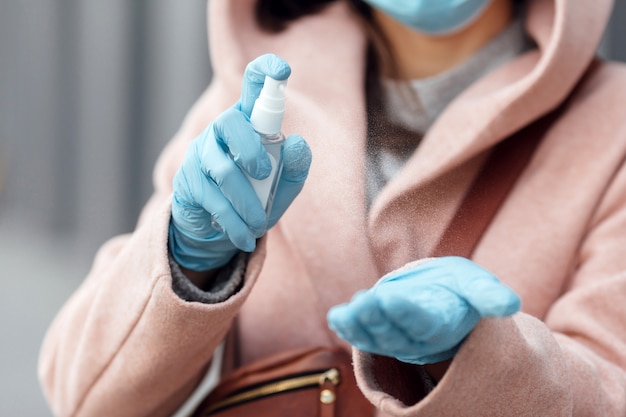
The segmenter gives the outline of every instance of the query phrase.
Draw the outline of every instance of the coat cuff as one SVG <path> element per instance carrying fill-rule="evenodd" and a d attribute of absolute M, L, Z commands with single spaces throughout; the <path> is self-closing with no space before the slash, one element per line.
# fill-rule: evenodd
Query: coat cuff
<path fill-rule="evenodd" d="M 176 295 L 185 301 L 192 302 L 198 302 L 206 304 L 213 304 L 223 302 L 239 291 L 243 284 L 244 278 L 250 253 L 240 252 L 227 264 L 218 271 L 209 288 L 203 290 L 197 287 L 182 271 L 180 267 L 171 254 L 169 254 L 169 262 L 172 275 L 172 289 Z"/>
<path fill-rule="evenodd" d="M 572 407 L 572 397 L 568 371 L 560 348 L 554 337 L 544 324 L 529 315 L 519 313 L 511 318 L 491 318 L 481 320 L 456 355 L 446 373 L 436 386 L 429 391 L 417 366 L 401 362 L 391 358 L 372 355 L 354 350 L 354 363 L 357 382 L 366 397 L 378 408 L 390 416 L 405 417 L 473 415 L 487 416 L 522 415 L 563 416 L 568 414 Z"/>

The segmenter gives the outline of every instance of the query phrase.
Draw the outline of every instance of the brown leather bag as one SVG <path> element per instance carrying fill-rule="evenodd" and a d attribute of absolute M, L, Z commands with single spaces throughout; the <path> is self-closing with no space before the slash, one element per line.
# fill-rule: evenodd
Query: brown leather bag
<path fill-rule="evenodd" d="M 236 370 L 226 377 L 200 405 L 193 417 L 213 416 L 218 417 L 261 416 L 318 417 L 351 416 L 367 417 L 373 415 L 373 407 L 357 387 L 352 368 L 351 355 L 341 347 L 318 347 L 282 352 L 260 360 Z"/>

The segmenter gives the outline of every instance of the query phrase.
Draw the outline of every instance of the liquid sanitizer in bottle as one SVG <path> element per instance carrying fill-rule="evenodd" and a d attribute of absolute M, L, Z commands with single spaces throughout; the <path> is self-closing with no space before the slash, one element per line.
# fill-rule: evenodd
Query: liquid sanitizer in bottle
<path fill-rule="evenodd" d="M 266 75 L 262 90 L 253 107 L 250 118 L 251 124 L 255 131 L 260 135 L 262 144 L 268 153 L 271 163 L 272 170 L 269 176 L 261 181 L 248 176 L 251 183 L 259 199 L 264 206 L 268 217 L 271 210 L 274 197 L 283 166 L 283 146 L 286 138 L 281 131 L 281 127 L 285 108 L 285 93 L 287 80 L 276 80 Z"/>

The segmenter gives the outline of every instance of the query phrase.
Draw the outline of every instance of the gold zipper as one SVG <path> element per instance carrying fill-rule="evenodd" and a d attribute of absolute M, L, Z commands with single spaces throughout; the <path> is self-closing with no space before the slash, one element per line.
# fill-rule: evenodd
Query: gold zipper
<path fill-rule="evenodd" d="M 281 393 L 307 387 L 318 386 L 322 386 L 325 382 L 329 382 L 335 386 L 339 384 L 340 380 L 339 372 L 336 368 L 332 368 L 327 371 L 285 379 L 263 385 L 228 397 L 212 405 L 205 411 L 204 415 L 208 415 L 221 409 L 267 396 Z"/>

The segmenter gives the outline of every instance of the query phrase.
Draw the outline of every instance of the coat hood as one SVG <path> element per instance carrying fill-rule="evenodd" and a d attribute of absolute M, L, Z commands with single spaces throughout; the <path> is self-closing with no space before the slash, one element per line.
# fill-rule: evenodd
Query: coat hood
<path fill-rule="evenodd" d="M 525 65 L 511 74 L 501 71 L 501 77 L 494 76 L 487 85 L 479 83 L 465 93 L 473 102 L 465 109 L 452 108 L 447 113 L 458 119 L 460 110 L 467 115 L 468 121 L 477 119 L 468 113 L 480 114 L 496 105 L 500 108 L 495 119 L 489 121 L 491 136 L 501 136 L 494 132 L 509 134 L 558 105 L 574 86 L 594 56 L 605 29 L 613 4 L 613 0 L 526 0 L 525 29 L 538 47 L 523 58 Z M 238 86 L 246 63 L 263 53 L 275 52 L 295 65 L 295 75 L 302 71 L 301 79 L 314 79 L 314 72 L 321 81 L 312 90 L 317 92 L 316 96 L 322 95 L 335 86 L 345 86 L 344 82 L 333 82 L 347 77 L 360 79 L 362 75 L 351 68 L 355 64 L 352 60 L 363 56 L 364 34 L 348 6 L 339 0 L 317 15 L 302 18 L 278 34 L 270 34 L 262 31 L 255 23 L 254 14 L 255 0 L 211 0 L 209 4 L 209 44 L 215 76 Z M 446 115 L 438 125 L 446 125 L 450 116 Z M 517 111 L 521 107 L 524 111 Z"/>
<path fill-rule="evenodd" d="M 299 19 L 279 34 L 268 34 L 259 29 L 254 20 L 254 0 L 210 0 L 209 5 L 209 41 L 215 81 L 231 92 L 233 102 L 238 96 L 243 72 L 248 61 L 266 52 L 274 52 L 289 61 L 294 71 L 289 81 L 284 133 L 300 133 L 308 140 L 313 152 L 313 164 L 307 185 L 294 204 L 300 205 L 298 213 L 307 213 L 337 238 L 352 240 L 355 253 L 372 250 L 379 274 L 398 267 L 408 260 L 429 254 L 429 242 L 434 242 L 453 213 L 440 210 L 440 202 L 459 194 L 478 165 L 470 163 L 492 146 L 553 109 L 567 97 L 594 57 L 612 9 L 612 0 L 527 0 L 525 7 L 525 30 L 537 46 L 477 81 L 450 104 L 431 128 L 405 167 L 383 190 L 366 214 L 363 182 L 366 124 L 364 86 L 365 36 L 357 18 L 345 2 L 337 1 L 319 13 Z M 407 228 L 404 236 L 391 226 L 408 213 L 416 219 L 417 229 Z M 362 266 L 364 275 L 372 265 L 344 266 L 340 260 L 331 267 L 339 274 L 348 267 L 350 276 Z M 313 265 L 321 259 L 339 258 L 331 252 L 327 254 L 301 254 Z M 306 228 L 299 223 L 297 239 L 308 239 Z M 301 220 L 291 219 L 288 212 L 282 223 L 287 226 Z M 419 243 L 411 244 L 416 234 L 425 238 Z"/>

